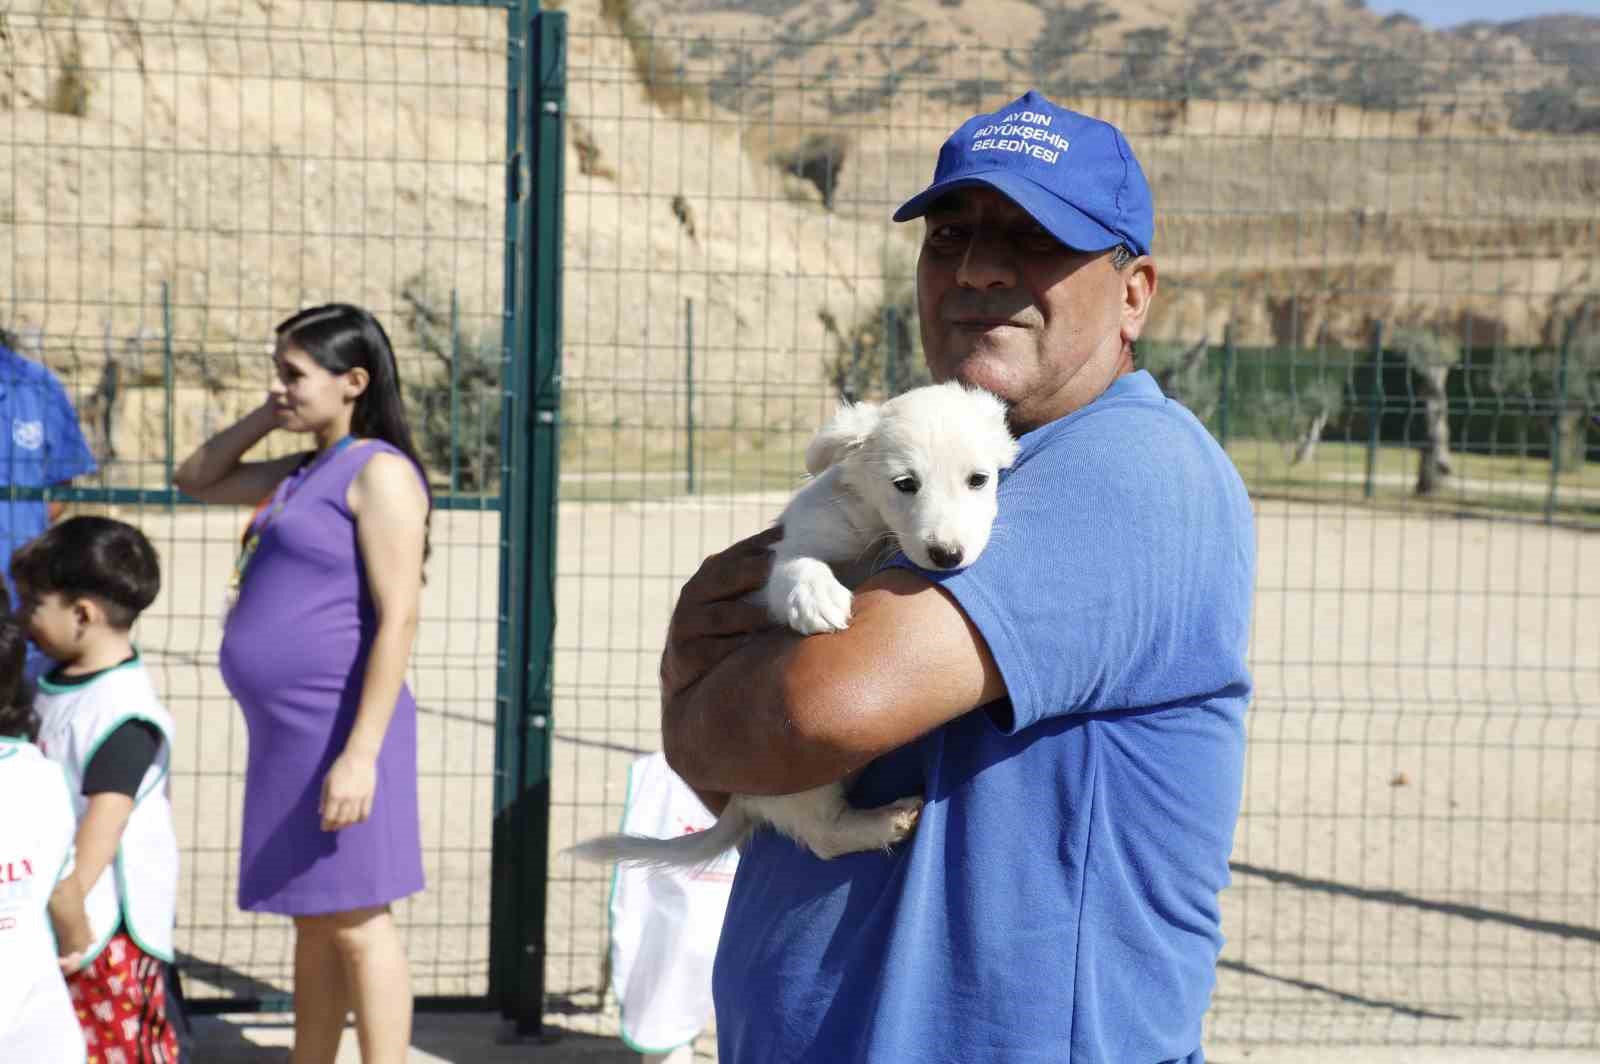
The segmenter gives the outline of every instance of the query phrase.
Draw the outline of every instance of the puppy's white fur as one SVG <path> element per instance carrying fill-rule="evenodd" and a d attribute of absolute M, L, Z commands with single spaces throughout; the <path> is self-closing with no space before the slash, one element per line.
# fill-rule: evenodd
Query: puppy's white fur
<path fill-rule="evenodd" d="M 972 563 L 986 547 L 995 518 L 998 471 L 1014 462 L 1018 447 L 1005 425 L 1005 406 L 991 394 L 951 383 L 914 389 L 882 404 L 845 404 L 809 443 L 805 463 L 813 478 L 798 491 L 779 518 L 785 534 L 775 546 L 772 574 L 760 595 L 772 618 L 805 635 L 847 628 L 853 596 L 833 568 L 862 562 L 898 546 L 916 565 L 929 570 L 956 569 Z M 776 827 L 823 858 L 891 846 L 909 836 L 921 811 L 922 799 L 909 797 L 875 809 L 855 810 L 845 799 L 847 780 L 799 793 L 777 796 L 734 795 L 713 828 L 666 841 L 622 834 L 597 837 L 572 848 L 578 856 L 597 861 L 625 860 L 664 865 L 700 865 L 742 841 L 761 822 Z"/>

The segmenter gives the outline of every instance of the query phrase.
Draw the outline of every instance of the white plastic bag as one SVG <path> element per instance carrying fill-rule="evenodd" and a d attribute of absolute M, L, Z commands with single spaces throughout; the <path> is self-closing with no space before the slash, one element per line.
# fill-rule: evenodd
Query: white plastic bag
<path fill-rule="evenodd" d="M 705 867 L 659 869 L 620 864 L 614 874 L 610 903 L 612 988 L 621 1004 L 622 1039 L 637 1052 L 663 1054 L 694 1040 L 712 1014 L 711 975 L 722 923 L 738 859 L 737 850 L 730 850 Z M 637 759 L 631 767 L 621 831 L 664 839 L 705 829 L 716 820 L 689 787 L 668 767 L 663 754 L 657 753 Z"/>

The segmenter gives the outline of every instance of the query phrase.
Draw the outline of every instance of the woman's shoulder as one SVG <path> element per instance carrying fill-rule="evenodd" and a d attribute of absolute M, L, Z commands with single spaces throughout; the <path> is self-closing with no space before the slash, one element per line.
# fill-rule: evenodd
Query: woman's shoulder
<path fill-rule="evenodd" d="M 378 439 L 361 439 L 350 448 L 360 456 L 350 488 L 352 493 L 374 493 L 386 496 L 411 496 L 420 491 L 425 499 L 429 491 L 422 470 L 398 447 Z M 351 498 L 352 506 L 358 502 L 358 498 Z"/>

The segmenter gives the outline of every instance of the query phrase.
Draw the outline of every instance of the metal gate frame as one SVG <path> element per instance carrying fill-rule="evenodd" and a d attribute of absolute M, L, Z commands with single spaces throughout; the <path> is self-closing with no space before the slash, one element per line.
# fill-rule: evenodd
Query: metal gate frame
<path fill-rule="evenodd" d="M 501 491 L 499 498 L 440 496 L 435 508 L 501 511 L 496 713 L 489 975 L 487 996 L 419 996 L 416 1009 L 431 1012 L 498 1008 L 522 1036 L 541 1032 L 543 1011 L 553 643 L 555 623 L 555 524 L 559 442 L 562 219 L 566 14 L 538 11 L 537 0 L 389 0 L 395 3 L 506 9 L 507 20 L 506 204 L 502 338 Z M 172 488 L 38 488 L 10 485 L 0 489 L 8 499 L 160 507 L 204 505 Z M 289 1011 L 293 1001 L 286 995 L 194 1001 L 189 1008 L 197 1014 Z"/>
<path fill-rule="evenodd" d="M 489 995 L 520 1036 L 540 1034 L 544 1007 L 551 747 L 561 360 L 562 256 L 567 15 L 527 9 L 528 0 L 512 0 L 508 53 L 507 249 L 506 262 L 506 360 L 503 384 L 500 656 L 498 663 Z"/>

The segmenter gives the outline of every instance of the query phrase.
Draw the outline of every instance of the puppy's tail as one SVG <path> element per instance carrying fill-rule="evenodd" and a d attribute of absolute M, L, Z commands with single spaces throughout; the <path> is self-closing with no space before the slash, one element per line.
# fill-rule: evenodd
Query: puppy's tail
<path fill-rule="evenodd" d="M 628 862 L 658 867 L 693 867 L 707 864 L 745 839 L 752 827 L 750 821 L 731 805 L 713 826 L 705 830 L 668 839 L 626 834 L 613 834 L 596 837 L 577 844 L 564 851 L 585 860 L 599 863 Z"/>

